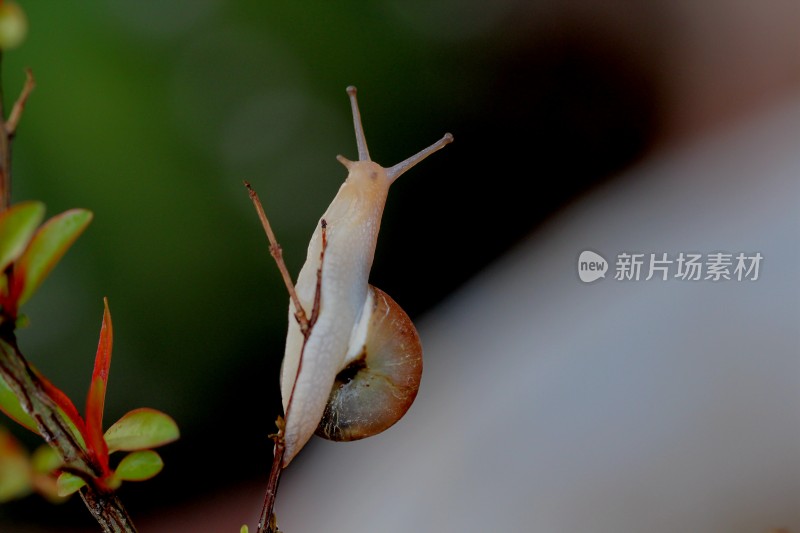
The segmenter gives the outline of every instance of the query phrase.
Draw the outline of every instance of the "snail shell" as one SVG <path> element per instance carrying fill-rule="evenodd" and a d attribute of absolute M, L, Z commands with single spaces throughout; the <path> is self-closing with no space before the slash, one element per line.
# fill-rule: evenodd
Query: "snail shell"
<path fill-rule="evenodd" d="M 335 441 L 348 441 L 360 439 L 382 432 L 399 420 L 407 411 L 416 397 L 422 373 L 422 347 L 416 329 L 408 316 L 398 304 L 383 291 L 370 285 L 364 314 L 357 328 L 355 342 L 351 345 L 357 348 L 355 356 L 349 355 L 350 362 L 337 376 L 327 402 L 323 416 L 316 431 L 316 435 Z"/>

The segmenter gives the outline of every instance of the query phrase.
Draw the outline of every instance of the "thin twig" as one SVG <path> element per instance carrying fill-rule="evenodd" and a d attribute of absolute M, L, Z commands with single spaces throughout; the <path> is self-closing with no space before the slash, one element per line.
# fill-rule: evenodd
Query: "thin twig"
<path fill-rule="evenodd" d="M 285 424 L 284 418 L 279 416 L 276 422 L 278 432 L 270 436 L 274 441 L 273 461 L 272 463 L 261 514 L 257 526 L 257 533 L 278 533 L 277 522 L 274 512 L 274 507 L 279 479 L 282 471 L 285 448 L 284 434 Z M 270 244 L 270 252 L 278 267 L 295 308 L 295 316 L 305 340 L 310 333 L 312 325 L 309 321 L 295 289 L 282 255 L 282 250 L 275 236 L 258 195 L 248 181 L 243 181 L 246 188 L 257 212 Z M 316 318 L 312 315 L 312 321 Z"/>
<path fill-rule="evenodd" d="M 258 524 L 257 533 L 278 533 L 277 524 L 277 520 L 274 513 L 274 505 L 277 493 L 278 484 L 282 470 L 282 463 L 285 450 L 284 433 L 284 421 L 282 417 L 278 417 L 276 424 L 278 428 L 278 432 L 270 436 L 275 442 L 273 460 L 266 490 L 264 503 Z"/>
<path fill-rule="evenodd" d="M 309 321 L 309 325 L 308 332 L 305 336 L 306 340 L 310 334 L 311 329 L 318 319 L 321 302 L 321 293 L 322 271 L 327 244 L 327 221 L 323 218 L 320 223 L 321 239 L 320 263 L 316 273 L 317 278 L 314 301 L 312 309 L 311 317 Z"/>
<path fill-rule="evenodd" d="M 248 182 L 244 180 L 244 185 L 248 189 L 249 195 L 256 209 L 261 222 L 270 244 L 270 252 L 274 259 L 281 273 L 283 280 L 295 307 L 295 315 L 303 335 L 306 336 L 310 328 L 308 319 L 297 294 L 289 273 L 282 256 L 282 249 L 278 243 L 273 232 L 258 195 Z"/>
<path fill-rule="evenodd" d="M 8 119 L 5 118 L 2 101 L 2 92 L 0 88 L 0 212 L 7 210 L 10 204 L 11 192 L 11 145 L 26 102 L 35 85 L 31 69 L 26 69 L 26 82 L 20 95 L 14 105 Z"/>
<path fill-rule="evenodd" d="M 274 455 L 264 503 L 257 533 L 280 533 L 277 526 L 277 519 L 273 511 L 277 490 L 278 483 L 283 466 L 283 458 L 285 450 L 284 432 L 285 426 L 285 420 L 280 416 L 276 422 L 279 432 L 270 436 L 275 442 Z M 298 376 L 302 370 L 303 358 L 306 344 L 310 336 L 312 329 L 318 318 L 321 304 L 321 294 L 322 272 L 327 244 L 327 222 L 323 218 L 320 223 L 321 237 L 320 263 L 318 268 L 313 307 L 307 330 L 304 333 L 304 340 L 301 348 L 297 371 Z M 291 407 L 296 384 L 296 380 L 292 388 L 287 405 L 287 417 Z M 267 530 L 262 529 L 268 519 Z"/>
<path fill-rule="evenodd" d="M 297 372 L 298 376 L 302 368 L 304 348 L 319 315 L 321 304 L 321 294 L 322 272 L 327 244 L 327 223 L 325 219 L 320 220 L 321 242 L 320 261 L 316 275 L 317 277 L 313 305 L 310 320 L 300 302 L 284 261 L 282 255 L 281 247 L 277 242 L 258 195 L 246 180 L 244 183 L 249 192 L 250 197 L 256 209 L 270 243 L 270 251 L 282 275 L 285 284 L 296 309 L 295 315 L 304 339 L 299 358 Z M 257 533 L 279 533 L 274 508 L 278 484 L 283 467 L 283 458 L 285 451 L 284 431 L 285 427 L 285 420 L 279 416 L 276 422 L 278 433 L 269 436 L 275 441 L 273 458 L 262 510 L 257 527 Z M 286 416 L 288 416 L 291 406 L 295 382 L 289 397 Z"/>
<path fill-rule="evenodd" d="M 20 120 L 30 94 L 36 85 L 31 68 L 26 68 L 26 81 L 20 94 L 13 106 L 5 125 L 5 130 L 9 138 L 13 138 L 16 132 L 16 129 Z"/>

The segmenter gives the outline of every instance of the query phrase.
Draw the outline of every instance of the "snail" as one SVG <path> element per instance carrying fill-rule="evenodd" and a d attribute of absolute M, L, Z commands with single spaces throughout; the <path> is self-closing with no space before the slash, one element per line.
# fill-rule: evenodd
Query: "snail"
<path fill-rule="evenodd" d="M 408 169 L 454 140 L 451 133 L 409 159 L 388 168 L 382 167 L 370 159 L 356 97 L 356 87 L 347 87 L 352 109 L 359 159 L 353 162 L 340 155 L 336 158 L 347 168 L 348 175 L 311 237 L 306 261 L 298 276 L 295 288 L 300 305 L 307 313 L 314 308 L 313 326 L 304 333 L 295 318 L 297 310 L 292 300 L 289 306 L 289 326 L 281 372 L 281 393 L 285 415 L 283 468 L 288 465 L 313 434 L 337 441 L 355 440 L 379 433 L 392 425 L 404 415 L 416 396 L 422 372 L 422 348 L 416 329 L 407 315 L 386 293 L 368 284 L 381 219 L 390 185 Z"/>

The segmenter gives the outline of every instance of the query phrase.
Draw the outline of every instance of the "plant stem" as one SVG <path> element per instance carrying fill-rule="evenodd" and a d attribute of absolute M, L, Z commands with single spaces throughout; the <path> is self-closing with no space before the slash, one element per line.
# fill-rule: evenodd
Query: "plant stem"
<path fill-rule="evenodd" d="M 8 118 L 5 123 L 6 134 L 9 141 L 13 139 L 16 133 L 16 129 L 22 115 L 26 103 L 32 91 L 36 85 L 31 68 L 26 68 L 26 82 L 18 98 L 15 102 L 12 108 Z M 10 170 L 10 160 L 8 167 Z"/>
<path fill-rule="evenodd" d="M 282 250 L 276 239 L 259 197 L 249 183 L 245 180 L 244 184 L 256 210 L 270 244 L 269 248 L 282 276 L 285 285 L 296 310 L 295 315 L 304 338 L 308 336 L 311 326 L 303 307 L 300 302 L 290 275 L 282 256 Z M 278 427 L 278 432 L 271 436 L 275 443 L 273 455 L 273 459 L 261 514 L 257 526 L 257 533 L 278 533 L 277 520 L 274 514 L 274 507 L 278 484 L 282 470 L 282 465 L 285 446 L 283 438 L 284 424 L 283 418 L 279 417 L 276 423 Z"/>
<path fill-rule="evenodd" d="M 115 493 L 101 493 L 96 491 L 84 489 L 80 493 L 81 497 L 89 510 L 98 523 L 102 526 L 105 533 L 137 533 L 130 516 Z"/>
<path fill-rule="evenodd" d="M 269 250 L 275 261 L 279 269 L 285 284 L 296 310 L 295 315 L 304 336 L 307 337 L 310 329 L 309 321 L 296 292 L 289 273 L 282 256 L 282 248 L 278 243 L 264 210 L 261 202 L 256 192 L 246 180 L 244 184 L 254 205 L 270 244 Z"/>
<path fill-rule="evenodd" d="M 0 376 L 16 395 L 22 407 L 36 422 L 41 435 L 60 455 L 64 463 L 85 477 L 89 477 L 99 470 L 80 445 L 59 412 L 57 405 L 45 391 L 43 384 L 32 370 L 24 357 L 18 350 L 13 332 L 4 332 L 0 337 Z"/>
<path fill-rule="evenodd" d="M 265 499 L 260 518 L 258 524 L 257 533 L 278 533 L 277 525 L 277 521 L 274 514 L 274 505 L 277 492 L 278 484 L 282 470 L 282 464 L 285 448 L 285 444 L 283 440 L 283 430 L 279 428 L 279 432 L 274 437 L 275 443 L 273 461 L 265 495 Z"/>
<path fill-rule="evenodd" d="M 93 478 L 101 476 L 101 468 L 78 441 L 54 401 L 47 392 L 41 380 L 30 366 L 18 347 L 14 331 L 15 321 L 6 318 L 0 325 L 0 376 L 16 395 L 22 407 L 36 422 L 40 434 L 56 451 L 70 472 L 82 477 L 87 484 L 81 492 L 81 496 L 87 507 L 106 533 L 137 533 L 127 512 L 116 495 L 102 490 L 96 484 Z M 0 81 L 0 213 L 10 206 L 11 184 L 11 144 L 28 98 L 35 85 L 32 72 L 27 68 L 25 84 L 6 121 L 2 101 L 2 85 Z M 0 52 L 0 65 L 2 61 L 2 52 Z"/>
<path fill-rule="evenodd" d="M 10 206 L 11 190 L 11 147 L 22 112 L 29 96 L 36 84 L 30 69 L 26 69 L 26 81 L 21 93 L 15 103 L 7 120 L 5 118 L 2 89 L 2 85 L 0 81 L 0 127 L 0 172 L 0 212 L 5 211 Z M 2 54 L 0 50 L 0 64 L 2 60 Z"/>
<path fill-rule="evenodd" d="M 298 375 L 302 367 L 304 349 L 320 311 L 322 272 L 327 244 L 327 223 L 325 219 L 320 220 L 321 240 L 320 262 L 316 274 L 317 280 L 310 319 L 301 304 L 290 275 L 283 259 L 282 250 L 276 239 L 259 197 L 249 183 L 244 182 L 257 212 L 270 244 L 270 251 L 280 271 L 288 292 L 296 310 L 295 316 L 304 339 L 297 371 Z M 257 533 L 280 533 L 277 526 L 277 520 L 273 511 L 278 484 L 283 467 L 283 458 L 285 450 L 284 434 L 285 420 L 280 416 L 276 422 L 279 431 L 271 436 L 275 443 L 272 464 L 261 515 L 258 524 Z M 285 416 L 289 416 L 294 388 L 287 403 L 287 411 Z"/>
<path fill-rule="evenodd" d="M 37 423 L 40 434 L 58 453 L 65 465 L 69 466 L 70 472 L 80 476 L 88 483 L 81 493 L 82 498 L 90 512 L 102 527 L 105 533 L 135 533 L 136 529 L 121 502 L 114 493 L 104 493 L 95 486 L 93 474 L 100 475 L 100 469 L 76 440 L 72 432 L 65 422 L 55 403 L 45 391 L 41 382 L 18 349 L 13 332 L 9 330 L 0 332 L 0 376 L 18 397 L 23 408 Z"/>

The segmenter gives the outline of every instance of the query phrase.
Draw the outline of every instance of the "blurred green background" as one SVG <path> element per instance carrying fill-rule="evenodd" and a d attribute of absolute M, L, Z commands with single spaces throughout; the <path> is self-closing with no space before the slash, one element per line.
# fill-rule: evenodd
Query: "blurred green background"
<path fill-rule="evenodd" d="M 102 297 L 108 296 L 116 330 L 106 414 L 107 425 L 134 407 L 151 406 L 172 414 L 183 430 L 181 441 L 162 449 L 167 468 L 153 482 L 123 487 L 123 500 L 137 513 L 169 507 L 239 482 L 265 478 L 271 456 L 270 432 L 280 408 L 278 376 L 286 325 L 287 296 L 241 180 L 249 180 L 260 194 L 293 274 L 301 267 L 309 235 L 346 174 L 334 155 L 357 156 L 345 86 L 356 84 L 372 158 L 389 167 L 451 131 L 456 142 L 399 180 L 390 193 L 371 281 L 393 296 L 415 318 L 428 310 L 576 196 L 634 162 L 671 133 L 670 112 L 676 108 L 666 88 L 673 44 L 681 31 L 664 1 L 607 9 L 594 3 L 445 1 L 279 2 L 244 0 L 22 1 L 31 26 L 26 43 L 5 55 L 1 71 L 7 106 L 23 85 L 25 67 L 32 67 L 37 83 L 14 142 L 14 201 L 37 199 L 45 202 L 51 215 L 75 206 L 93 210 L 95 221 L 26 309 L 33 325 L 19 334 L 22 350 L 81 406 L 88 385 L 102 314 Z M 92 524 L 78 499 L 53 510 L 33 497 L 0 508 L 0 532 L 10 523 Z M 32 445 L 37 440 L 21 432 L 15 433 Z"/>

